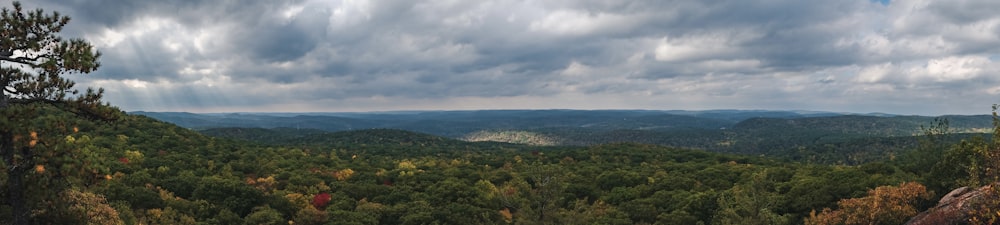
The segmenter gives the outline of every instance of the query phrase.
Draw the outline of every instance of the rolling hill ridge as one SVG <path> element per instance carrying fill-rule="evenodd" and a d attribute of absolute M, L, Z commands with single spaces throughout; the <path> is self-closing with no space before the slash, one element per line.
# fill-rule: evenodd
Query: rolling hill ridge
<path fill-rule="evenodd" d="M 917 138 L 938 119 L 948 120 L 948 134 L 955 136 L 954 140 L 980 135 L 990 130 L 992 118 L 987 115 L 930 117 L 924 116 L 903 116 L 879 114 L 849 114 L 822 112 L 726 110 L 694 111 L 607 110 L 483 110 L 471 111 L 380 112 L 376 113 L 313 113 L 299 114 L 277 113 L 246 113 L 212 114 L 133 112 L 194 129 L 211 136 L 235 138 L 267 143 L 289 144 L 293 142 L 313 143 L 328 132 L 361 131 L 372 129 L 402 130 L 467 141 L 485 141 L 548 146 L 585 146 L 612 143 L 635 143 L 701 149 L 719 152 L 774 156 L 822 163 L 855 164 L 884 159 L 917 146 Z"/>

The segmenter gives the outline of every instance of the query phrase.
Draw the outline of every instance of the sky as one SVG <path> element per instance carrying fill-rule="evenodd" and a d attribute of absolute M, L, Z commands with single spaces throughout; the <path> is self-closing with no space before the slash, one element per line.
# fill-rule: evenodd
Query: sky
<path fill-rule="evenodd" d="M 734 109 L 804 110 L 865 113 L 870 112 L 925 115 L 960 114 L 989 114 L 992 104 L 1000 103 L 1000 15 L 1000 0 L 962 0 L 942 1 L 908 0 L 877 1 L 865 0 L 812 1 L 798 0 L 646 0 L 624 1 L 590 0 L 370 0 L 245 0 L 241 1 L 191 0 L 39 0 L 22 2 L 27 9 L 41 8 L 73 17 L 62 36 L 87 39 L 103 54 L 99 70 L 87 75 L 68 75 L 82 87 L 106 88 L 105 100 L 127 111 L 248 112 L 310 112 L 501 109 Z M 4 7 L 10 7 L 10 0 L 0 0 Z"/>

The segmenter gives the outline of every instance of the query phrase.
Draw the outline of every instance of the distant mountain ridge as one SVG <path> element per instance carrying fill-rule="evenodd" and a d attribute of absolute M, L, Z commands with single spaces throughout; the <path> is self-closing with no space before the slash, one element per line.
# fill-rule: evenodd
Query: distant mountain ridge
<path fill-rule="evenodd" d="M 613 129 L 635 129 L 663 127 L 712 128 L 723 128 L 749 118 L 798 118 L 832 116 L 846 114 L 818 112 L 803 113 L 791 111 L 735 110 L 716 110 L 696 111 L 674 110 L 665 111 L 649 110 L 474 110 L 472 111 L 411 111 L 356 113 L 206 113 L 202 114 L 182 112 L 152 112 L 136 111 L 129 114 L 143 115 L 189 128 L 196 129 L 223 127 L 248 127 L 271 128 L 279 127 L 308 128 L 330 131 L 377 128 L 395 128 L 419 131 L 441 135 L 449 132 L 425 128 L 433 123 L 443 122 L 457 129 L 472 127 L 477 130 L 492 129 L 530 129 L 552 127 L 595 127 Z"/>
<path fill-rule="evenodd" d="M 936 117 L 920 116 L 906 116 L 876 113 L 862 114 L 808 111 L 724 110 L 689 111 L 685 110 L 472 110 L 468 111 L 401 111 L 358 113 L 207 113 L 203 114 L 182 112 L 131 112 L 130 114 L 143 115 L 196 130 L 225 127 L 287 128 L 314 129 L 326 131 L 341 131 L 380 128 L 399 129 L 457 138 L 475 132 L 495 130 L 530 130 L 560 128 L 582 128 L 598 130 L 654 130 L 717 129 L 755 129 L 768 128 L 841 130 L 850 134 L 861 130 L 880 135 L 911 135 Z M 951 121 L 951 127 L 961 132 L 982 132 L 981 128 L 990 128 L 988 114 L 967 116 L 941 116 Z"/>
<path fill-rule="evenodd" d="M 228 113 L 202 114 L 175 112 L 132 112 L 200 131 L 211 136 L 251 140 L 261 142 L 287 144 L 291 142 L 312 143 L 327 132 L 360 131 L 375 129 L 402 130 L 467 141 L 488 141 L 535 145 L 592 145 L 623 142 L 659 145 L 758 155 L 770 155 L 832 163 L 857 163 L 881 159 L 914 147 L 917 142 L 915 136 L 923 133 L 922 129 L 931 126 L 937 117 L 878 114 L 856 114 L 803 111 L 723 110 L 690 111 L 617 110 L 481 110 L 477 111 L 414 111 L 359 113 Z M 992 117 L 988 115 L 940 116 L 949 121 L 949 132 L 968 137 L 992 131 Z"/>

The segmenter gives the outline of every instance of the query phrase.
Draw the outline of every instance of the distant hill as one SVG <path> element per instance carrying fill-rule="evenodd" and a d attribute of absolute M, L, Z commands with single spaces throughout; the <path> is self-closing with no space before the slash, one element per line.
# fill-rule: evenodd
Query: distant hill
<path fill-rule="evenodd" d="M 371 145 L 394 144 L 420 144 L 444 142 L 463 142 L 458 140 L 426 134 L 396 129 L 370 129 L 350 131 L 329 132 L 311 129 L 277 128 L 268 129 L 262 128 L 211 128 L 200 132 L 210 136 L 246 140 L 277 145 L 317 145 L 366 144 Z"/>
<path fill-rule="evenodd" d="M 206 135 L 249 140 L 280 145 L 315 144 L 321 140 L 327 144 L 338 142 L 369 142 L 378 140 L 344 139 L 342 135 L 353 135 L 355 139 L 368 136 L 409 137 L 419 141 L 389 140 L 404 143 L 420 143 L 419 139 L 445 138 L 449 141 L 498 142 L 548 146 L 586 146 L 611 143 L 634 143 L 704 149 L 712 151 L 774 156 L 825 163 L 840 163 L 853 164 L 882 159 L 915 147 L 917 142 L 915 136 L 922 134 L 922 128 L 931 126 L 936 117 L 875 114 L 869 115 L 803 111 L 763 111 L 741 110 L 676 111 L 627 110 L 483 110 L 479 111 L 438 111 L 351 113 L 248 113 L 202 114 L 167 112 L 132 112 L 200 131 Z M 950 131 L 962 137 L 989 132 L 992 126 L 991 115 L 975 115 L 971 116 L 941 116 L 949 121 Z M 351 133 L 329 134 L 344 131 L 355 131 Z"/>
<path fill-rule="evenodd" d="M 890 117 L 880 116 L 846 115 L 837 116 L 802 118 L 791 119 L 787 118 L 754 118 L 745 120 L 734 125 L 733 129 L 752 130 L 783 130 L 787 131 L 806 130 L 818 130 L 848 134 L 859 134 L 873 136 L 910 136 L 920 134 L 922 126 L 929 126 L 935 117 L 913 116 L 894 116 Z M 986 132 L 992 125 L 992 117 L 987 115 L 979 116 L 944 116 L 940 117 L 948 120 L 951 128 L 958 132 Z"/>
<path fill-rule="evenodd" d="M 192 129 L 203 129 L 225 127 L 244 127 L 273 128 L 282 127 L 315 129 L 327 131 L 337 131 L 379 128 L 394 128 L 452 137 L 461 137 L 469 133 L 484 130 L 517 130 L 551 128 L 589 128 L 603 130 L 628 129 L 653 130 L 688 129 L 693 128 L 716 129 L 729 127 L 748 118 L 796 118 L 813 117 L 821 115 L 842 115 L 831 113 L 813 113 L 805 114 L 789 111 L 756 111 L 734 110 L 692 111 L 613 110 L 480 110 L 478 111 L 428 111 L 406 112 L 340 113 L 304 113 L 300 114 L 280 113 L 249 113 L 199 114 L 180 112 L 131 112 L 131 114 L 144 115 Z"/>
<path fill-rule="evenodd" d="M 292 144 L 311 137 L 328 133 L 330 132 L 313 129 L 278 128 L 256 128 L 234 127 L 227 127 L 223 128 L 211 128 L 200 131 L 202 134 L 215 137 L 219 137 L 243 140 L 247 140 L 260 143 L 287 144 Z"/>

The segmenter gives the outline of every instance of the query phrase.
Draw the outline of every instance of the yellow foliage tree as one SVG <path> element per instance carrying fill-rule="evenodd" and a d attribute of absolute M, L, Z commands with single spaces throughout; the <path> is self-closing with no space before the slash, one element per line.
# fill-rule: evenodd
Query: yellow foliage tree
<path fill-rule="evenodd" d="M 254 179 L 253 177 L 247 177 L 244 182 L 265 193 L 269 193 L 274 190 L 274 189 L 277 184 L 277 182 L 272 174 L 266 177 L 262 177 Z"/>
<path fill-rule="evenodd" d="M 302 194 L 298 193 L 290 193 L 285 195 L 286 199 L 293 204 L 298 208 L 304 208 L 308 206 L 311 206 L 310 202 L 310 198 Z"/>
<path fill-rule="evenodd" d="M 160 225 L 165 225 L 169 224 L 176 225 L 193 225 L 197 223 L 194 218 L 177 211 L 170 207 L 163 209 L 150 209 L 140 213 L 139 218 L 139 224 Z"/>
<path fill-rule="evenodd" d="M 117 211 L 109 205 L 104 197 L 100 195 L 88 192 L 81 192 L 73 189 L 69 189 L 62 194 L 69 203 L 69 210 L 73 215 L 78 215 L 80 224 L 94 224 L 121 225 L 125 223 L 120 219 Z"/>
<path fill-rule="evenodd" d="M 416 165 L 412 162 L 408 160 L 404 160 L 404 161 L 399 162 L 397 166 L 397 169 L 404 171 L 409 171 L 414 170 L 417 168 Z"/>
<path fill-rule="evenodd" d="M 348 179 L 356 172 L 349 168 L 348 168 L 346 169 L 345 169 L 333 172 L 333 176 L 339 181 L 343 181 Z"/>

